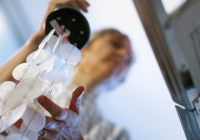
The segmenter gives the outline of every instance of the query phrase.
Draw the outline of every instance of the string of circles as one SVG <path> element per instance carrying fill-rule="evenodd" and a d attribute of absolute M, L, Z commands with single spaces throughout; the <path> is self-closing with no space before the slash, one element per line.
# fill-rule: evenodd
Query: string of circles
<path fill-rule="evenodd" d="M 69 75 L 69 71 L 64 66 L 69 64 L 76 65 L 81 59 L 81 53 L 79 49 L 75 46 L 69 43 L 63 43 L 62 40 L 64 35 L 58 37 L 54 35 L 55 29 L 53 29 L 44 39 L 39 46 L 38 50 L 32 53 L 27 57 L 26 62 L 19 65 L 13 70 L 12 74 L 14 78 L 20 82 L 17 84 L 8 80 L 0 85 L 0 132 L 6 131 L 8 134 L 8 136 L 0 136 L 0 140 L 37 140 L 38 136 L 38 132 L 44 128 L 45 124 L 45 117 L 43 109 L 37 101 L 37 97 L 41 95 L 49 96 L 50 94 L 54 98 L 58 98 L 62 93 L 62 82 L 66 80 Z M 64 65 L 60 68 L 52 69 L 57 56 L 60 59 Z M 13 124 L 17 122 L 17 121 L 22 118 L 23 122 L 19 130 L 16 130 Z M 51 51 L 44 50 L 44 47 L 47 42 Z"/>

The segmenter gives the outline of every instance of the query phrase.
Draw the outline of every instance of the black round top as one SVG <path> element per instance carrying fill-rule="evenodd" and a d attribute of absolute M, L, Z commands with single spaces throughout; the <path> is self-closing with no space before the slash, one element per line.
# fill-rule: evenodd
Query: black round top
<path fill-rule="evenodd" d="M 90 28 L 89 24 L 87 20 L 82 13 L 75 9 L 70 7 L 61 7 L 52 11 L 48 16 L 46 20 L 45 29 L 46 34 L 48 34 L 53 28 L 54 25 L 55 27 L 57 23 L 59 25 L 58 28 L 59 29 L 63 29 L 61 30 L 70 36 L 67 37 L 71 44 L 75 45 L 80 50 L 84 48 L 88 42 L 90 37 Z M 54 35 L 58 36 L 56 32 L 55 31 Z M 52 25 L 53 22 L 53 26 Z"/>

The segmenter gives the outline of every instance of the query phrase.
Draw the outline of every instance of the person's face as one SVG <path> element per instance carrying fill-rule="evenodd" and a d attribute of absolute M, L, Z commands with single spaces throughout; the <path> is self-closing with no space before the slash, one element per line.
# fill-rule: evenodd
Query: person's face
<path fill-rule="evenodd" d="M 83 57 L 80 63 L 81 68 L 85 66 L 84 71 L 89 73 L 93 76 L 98 80 L 103 80 L 110 77 L 110 76 L 114 74 L 118 76 L 119 75 L 125 70 L 126 70 L 131 60 L 130 54 L 131 49 L 130 48 L 130 43 L 128 39 L 122 37 L 118 37 L 108 34 L 94 40 L 91 45 L 87 48 L 83 49 L 82 52 Z"/>

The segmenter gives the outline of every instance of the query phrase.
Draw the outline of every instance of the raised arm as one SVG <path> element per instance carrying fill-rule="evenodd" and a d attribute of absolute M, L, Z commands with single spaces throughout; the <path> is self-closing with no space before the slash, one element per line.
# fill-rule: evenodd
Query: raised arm
<path fill-rule="evenodd" d="M 12 74 L 13 69 L 18 65 L 25 62 L 27 56 L 34 51 L 37 50 L 40 43 L 44 38 L 45 36 L 45 31 L 43 27 L 44 24 L 46 20 L 46 18 L 49 14 L 50 12 L 56 8 L 63 6 L 69 6 L 77 9 L 78 10 L 82 9 L 85 12 L 87 12 L 87 7 L 90 5 L 84 0 L 51 0 L 49 3 L 48 9 L 43 20 L 41 27 L 35 34 L 33 34 L 23 47 L 7 62 L 2 66 L 0 68 L 0 83 L 4 82 L 5 81 L 13 81 Z"/>

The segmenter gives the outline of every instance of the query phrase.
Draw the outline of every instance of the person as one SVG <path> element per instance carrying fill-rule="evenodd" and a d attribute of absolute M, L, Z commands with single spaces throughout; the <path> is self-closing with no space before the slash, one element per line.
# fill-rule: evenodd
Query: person
<path fill-rule="evenodd" d="M 59 98 L 51 100 L 44 96 L 38 97 L 38 102 L 50 113 L 51 117 L 46 116 L 47 121 L 40 137 L 40 139 L 81 139 L 83 138 L 87 140 L 125 140 L 129 139 L 128 133 L 123 129 L 103 120 L 100 112 L 96 104 L 96 100 L 103 89 L 108 90 L 123 82 L 133 61 L 133 53 L 131 49 L 130 41 L 127 36 L 114 29 L 105 29 L 92 34 L 89 42 L 85 48 L 81 51 L 82 55 L 82 59 L 74 68 L 73 73 L 73 77 L 69 85 L 63 85 L 63 93 Z M 32 52 L 36 50 L 45 36 L 45 32 L 43 26 L 44 23 L 48 14 L 54 9 L 61 6 L 70 6 L 79 10 L 86 12 L 89 5 L 85 0 L 51 0 L 41 27 L 38 32 L 32 35 L 30 39 L 22 48 L 19 52 L 4 65 L 0 69 L 0 82 L 10 80 L 15 81 L 12 78 L 12 70 L 21 63 L 25 62 L 26 57 Z M 77 92 L 77 90 L 73 91 L 78 85 L 86 87 L 85 93 L 83 94 L 81 104 L 81 110 L 79 107 L 82 93 L 84 89 L 83 87 Z"/>

